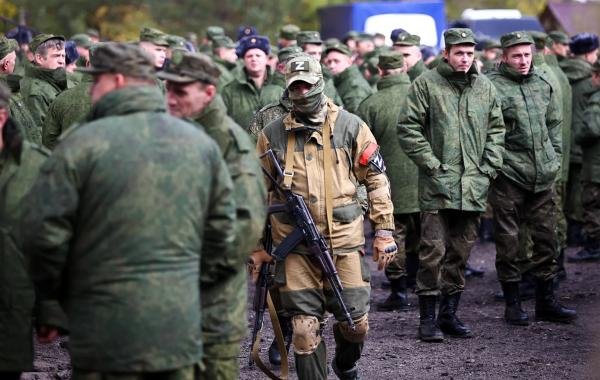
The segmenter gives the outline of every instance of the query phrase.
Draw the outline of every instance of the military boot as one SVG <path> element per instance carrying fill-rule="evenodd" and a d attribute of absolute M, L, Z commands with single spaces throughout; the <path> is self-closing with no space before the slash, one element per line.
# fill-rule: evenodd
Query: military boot
<path fill-rule="evenodd" d="M 292 335 L 291 319 L 282 315 L 278 315 L 278 317 L 284 339 L 285 344 L 287 352 L 289 352 L 289 348 L 291 343 Z M 277 366 L 281 365 L 281 354 L 278 347 L 277 342 L 275 338 L 273 340 L 269 348 L 268 353 L 269 362 L 273 365 Z"/>
<path fill-rule="evenodd" d="M 437 296 L 419 296 L 420 322 L 418 330 L 418 338 L 423 341 L 428 342 L 441 342 L 444 340 L 444 336 L 437 323 L 435 318 L 436 304 Z"/>
<path fill-rule="evenodd" d="M 360 380 L 360 377 L 358 373 L 358 367 L 356 364 L 353 368 L 346 370 L 341 370 L 337 367 L 335 358 L 332 362 L 332 367 L 333 371 L 340 380 Z"/>
<path fill-rule="evenodd" d="M 535 317 L 537 321 L 545 321 L 565 323 L 569 323 L 576 319 L 577 315 L 575 310 L 567 308 L 560 304 L 556 299 L 554 293 L 554 288 L 553 279 L 548 280 L 538 280 L 536 292 Z"/>
<path fill-rule="evenodd" d="M 406 282 L 406 277 L 400 277 L 402 278 L 394 279 L 390 280 L 391 290 L 390 294 L 384 302 L 377 304 L 377 309 L 380 311 L 392 311 L 396 310 L 403 311 L 407 311 L 409 306 L 407 297 Z"/>
<path fill-rule="evenodd" d="M 514 325 L 525 326 L 529 324 L 529 319 L 528 315 L 521 307 L 521 301 L 518 282 L 501 282 L 502 287 L 506 303 L 505 314 L 505 321 L 509 324 Z"/>
<path fill-rule="evenodd" d="M 456 293 L 451 295 L 442 295 L 440 302 L 440 309 L 437 322 L 439 327 L 444 334 L 454 337 L 467 338 L 472 337 L 472 331 L 460 321 L 456 315 L 460 299 L 461 293 Z"/>
<path fill-rule="evenodd" d="M 600 241 L 591 241 L 587 240 L 585 244 L 583 249 L 579 251 L 574 254 L 567 257 L 567 262 L 591 262 L 600 260 Z"/>
<path fill-rule="evenodd" d="M 564 263 L 565 261 L 565 248 L 561 249 L 559 255 L 557 259 L 558 264 L 557 279 L 559 282 L 564 280 L 567 278 L 567 274 Z"/>

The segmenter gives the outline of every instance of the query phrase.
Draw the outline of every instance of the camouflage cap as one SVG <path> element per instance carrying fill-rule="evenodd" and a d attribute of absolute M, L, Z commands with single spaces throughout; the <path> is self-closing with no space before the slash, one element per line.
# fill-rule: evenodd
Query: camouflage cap
<path fill-rule="evenodd" d="M 467 28 L 449 28 L 444 33 L 444 40 L 446 46 L 458 45 L 469 44 L 476 45 L 475 37 L 471 29 Z"/>
<path fill-rule="evenodd" d="M 134 44 L 109 42 L 95 45 L 91 48 L 90 66 L 83 68 L 76 68 L 76 71 L 96 75 L 107 73 L 117 73 L 136 78 L 155 80 L 155 70 L 152 58 L 138 46 Z"/>
<path fill-rule="evenodd" d="M 352 53 L 349 48 L 346 44 L 341 43 L 337 42 L 339 43 L 332 44 L 327 46 L 324 53 L 326 55 L 330 53 L 332 51 L 336 51 L 350 57 L 352 56 Z"/>
<path fill-rule="evenodd" d="M 97 38 L 100 38 L 100 34 L 98 30 L 94 28 L 89 28 L 86 30 L 86 34 L 89 36 Z"/>
<path fill-rule="evenodd" d="M 292 56 L 299 53 L 302 53 L 303 51 L 299 46 L 293 45 L 294 46 L 289 46 L 278 51 L 278 60 L 280 63 L 284 63 Z"/>
<path fill-rule="evenodd" d="M 4 108 L 4 109 L 8 108 L 9 104 L 9 100 L 11 96 L 11 92 L 10 90 L 4 83 L 0 82 L 0 108 Z"/>
<path fill-rule="evenodd" d="M 296 40 L 298 34 L 301 30 L 299 27 L 293 24 L 288 24 L 283 26 L 282 26 L 279 33 L 279 37 L 283 39 L 290 40 Z"/>
<path fill-rule="evenodd" d="M 224 48 L 235 49 L 237 45 L 236 44 L 230 37 L 224 35 L 222 36 L 215 36 L 212 42 L 213 46 L 213 49 L 220 48 Z"/>
<path fill-rule="evenodd" d="M 570 41 L 569 42 L 569 37 L 566 33 L 556 30 L 548 33 L 548 37 L 554 42 L 552 43 L 558 43 L 568 45 Z"/>
<path fill-rule="evenodd" d="M 516 31 L 505 34 L 501 36 L 501 45 L 503 49 L 513 46 L 523 44 L 534 44 L 533 39 L 529 33 L 525 31 Z"/>
<path fill-rule="evenodd" d="M 92 46 L 93 42 L 88 34 L 83 33 L 79 33 L 74 35 L 69 39 L 73 41 L 74 41 L 77 46 L 89 49 Z"/>
<path fill-rule="evenodd" d="M 145 27 L 141 29 L 139 39 L 140 42 L 149 42 L 159 46 L 163 46 L 168 47 L 169 43 L 167 40 L 167 34 L 166 34 L 160 30 L 152 28 Z"/>
<path fill-rule="evenodd" d="M 60 35 L 46 34 L 38 34 L 33 38 L 29 44 L 30 51 L 35 53 L 38 47 L 45 42 L 52 39 L 56 39 L 61 40 L 64 42 L 65 40 L 64 36 Z"/>
<path fill-rule="evenodd" d="M 171 49 L 178 48 L 186 49 L 185 38 L 175 35 L 168 35 L 165 37 Z"/>
<path fill-rule="evenodd" d="M 487 39 L 483 41 L 482 41 L 480 45 L 482 50 L 496 49 L 501 47 L 500 41 L 493 39 Z"/>
<path fill-rule="evenodd" d="M 320 33 L 316 31 L 300 31 L 296 37 L 297 43 L 300 46 L 307 44 L 316 44 L 318 45 L 323 44 Z"/>
<path fill-rule="evenodd" d="M 6 56 L 12 52 L 16 51 L 16 50 L 18 46 L 18 42 L 17 41 L 13 39 L 9 39 L 4 36 L 0 36 L 0 60 L 5 58 Z"/>
<path fill-rule="evenodd" d="M 223 28 L 219 26 L 209 26 L 206 31 L 206 36 L 209 40 L 214 41 L 215 38 L 219 36 L 225 36 L 225 33 Z"/>
<path fill-rule="evenodd" d="M 362 32 L 364 33 L 359 33 L 356 38 L 357 41 L 372 41 L 373 39 L 373 35 L 369 34 L 370 33 L 366 33 Z"/>
<path fill-rule="evenodd" d="M 404 59 L 402 54 L 398 52 L 392 51 L 382 52 L 379 56 L 379 60 L 377 66 L 383 70 L 387 70 L 401 68 L 404 66 Z"/>
<path fill-rule="evenodd" d="M 342 40 L 345 44 L 349 39 L 356 39 L 358 36 L 359 32 L 358 32 L 354 30 L 351 30 L 347 32 L 342 39 Z"/>
<path fill-rule="evenodd" d="M 158 73 L 157 76 L 168 81 L 185 84 L 198 81 L 204 83 L 216 85 L 221 72 L 211 59 L 210 57 L 202 53 L 185 53 L 177 63 L 171 62 L 164 71 Z"/>
<path fill-rule="evenodd" d="M 420 44 L 420 36 L 411 34 L 405 31 L 398 34 L 397 34 L 395 42 L 394 40 L 394 45 L 403 46 L 419 46 Z"/>
<path fill-rule="evenodd" d="M 342 43 L 338 38 L 329 38 L 324 41 L 325 46 L 327 47 Z"/>
<path fill-rule="evenodd" d="M 539 50 L 543 50 L 547 45 L 548 36 L 546 33 L 538 31 L 529 31 L 530 34 L 534 41 L 535 47 Z"/>
<path fill-rule="evenodd" d="M 293 83 L 297 81 L 303 81 L 313 85 L 323 78 L 321 65 L 317 60 L 310 56 L 305 54 L 303 54 L 290 59 L 286 64 L 285 73 L 286 87 L 289 87 Z"/>

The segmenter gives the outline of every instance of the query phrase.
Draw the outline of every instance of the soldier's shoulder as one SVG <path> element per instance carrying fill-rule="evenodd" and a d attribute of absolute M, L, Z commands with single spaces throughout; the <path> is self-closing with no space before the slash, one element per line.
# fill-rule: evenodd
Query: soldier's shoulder
<path fill-rule="evenodd" d="M 234 143 L 236 148 L 239 153 L 245 153 L 253 151 L 254 144 L 249 135 L 245 130 L 230 117 L 226 116 L 227 127 L 229 135 Z"/>
<path fill-rule="evenodd" d="M 24 149 L 30 151 L 34 157 L 35 156 L 36 156 L 41 158 L 45 160 L 51 153 L 48 149 L 42 146 L 32 142 L 28 141 L 23 141 L 23 145 Z"/>

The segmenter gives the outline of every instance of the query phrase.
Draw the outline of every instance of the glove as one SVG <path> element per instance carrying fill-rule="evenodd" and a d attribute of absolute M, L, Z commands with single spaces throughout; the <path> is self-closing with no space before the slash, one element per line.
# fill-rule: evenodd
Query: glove
<path fill-rule="evenodd" d="M 251 252 L 247 262 L 248 268 L 248 272 L 253 282 L 255 283 L 257 282 L 261 267 L 263 263 L 270 263 L 272 260 L 272 256 L 267 253 L 264 249 L 258 249 Z"/>
<path fill-rule="evenodd" d="M 391 262 L 392 262 L 397 252 L 397 246 L 393 238 L 392 232 L 387 230 L 379 230 L 375 232 L 375 237 L 373 245 L 373 260 L 378 262 L 378 270 L 382 270 Z"/>

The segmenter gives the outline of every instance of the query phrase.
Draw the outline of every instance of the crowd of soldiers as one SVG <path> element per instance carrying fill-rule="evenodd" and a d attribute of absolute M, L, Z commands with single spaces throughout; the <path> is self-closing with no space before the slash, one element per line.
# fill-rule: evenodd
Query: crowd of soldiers
<path fill-rule="evenodd" d="M 270 293 L 286 344 L 292 344 L 297 375 L 301 379 L 327 379 L 328 370 L 323 330 L 332 313 L 335 350 L 330 366 L 339 379 L 359 379 L 358 364 L 369 329 L 370 273 L 365 254 L 365 224 L 373 229 L 372 257 L 389 281 L 390 295 L 375 307 L 381 311 L 408 310 L 407 289 L 415 288 L 419 306 L 418 338 L 427 343 L 474 336 L 457 316 L 469 255 L 479 235 L 493 226 L 497 273 L 505 303 L 505 322 L 525 326 L 531 320 L 520 304 L 528 281 L 535 294 L 535 320 L 569 323 L 578 315 L 556 301 L 557 282 L 566 278 L 564 253 L 569 240 L 583 247 L 566 261 L 600 261 L 600 71 L 598 35 L 513 31 L 497 41 L 477 39 L 469 28 L 450 28 L 444 32 L 444 50 L 438 55 L 420 44 L 420 37 L 398 28 L 391 33 L 392 47 L 385 46 L 385 36 L 350 32 L 342 39 L 321 40 L 320 33 L 285 24 L 275 47 L 252 27 L 240 27 L 236 43 L 218 26 L 209 27 L 202 42 L 143 27 L 137 42 L 101 42 L 96 31 L 70 37 L 48 34 L 0 37 L 0 326 L 0 378 L 15 379 L 33 367 L 33 331 L 41 344 L 67 334 L 74 379 L 238 379 L 238 355 L 247 331 L 247 269 L 254 278 L 265 263 L 274 263 Z M 351 317 L 346 317 L 306 242 L 299 239 L 284 259 L 273 260 L 270 241 L 275 248 L 294 233 L 294 222 L 286 212 L 267 215 L 267 206 L 285 202 L 276 188 L 287 189 L 301 196 L 327 244 L 343 288 L 342 298 Z M 285 356 L 274 341 L 268 352 L 270 362 L 278 366 Z M 284 175 L 275 185 L 278 171 L 265 153 L 272 152 Z"/>

